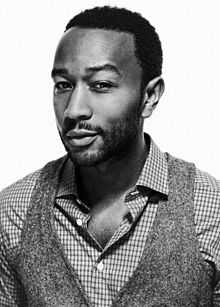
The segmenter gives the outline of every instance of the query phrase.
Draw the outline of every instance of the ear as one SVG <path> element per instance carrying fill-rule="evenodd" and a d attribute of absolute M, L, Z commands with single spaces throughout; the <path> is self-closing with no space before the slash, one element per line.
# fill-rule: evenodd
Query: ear
<path fill-rule="evenodd" d="M 144 90 L 143 101 L 143 107 L 142 114 L 141 114 L 143 118 L 147 118 L 151 116 L 151 115 L 158 103 L 164 91 L 165 85 L 164 86 L 164 81 L 160 76 L 151 80 L 146 86 Z"/>

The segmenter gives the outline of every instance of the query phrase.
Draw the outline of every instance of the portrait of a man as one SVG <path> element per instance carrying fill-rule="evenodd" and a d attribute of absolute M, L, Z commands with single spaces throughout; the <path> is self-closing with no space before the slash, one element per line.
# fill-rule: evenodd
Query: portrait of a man
<path fill-rule="evenodd" d="M 69 306 L 89 306 L 102 307 L 119 306 L 155 306 L 191 306 L 220 306 L 220 185 L 219 181 L 190 163 L 169 153 L 163 152 L 144 129 L 144 121 L 152 115 L 164 92 L 165 87 L 162 75 L 163 53 L 160 38 L 154 26 L 142 15 L 124 8 L 100 6 L 85 10 L 74 16 L 67 24 L 55 52 L 51 74 L 54 86 L 53 103 L 59 136 L 66 151 L 66 155 L 48 163 L 39 170 L 35 171 L 6 188 L 0 194 L 0 306 Z"/>

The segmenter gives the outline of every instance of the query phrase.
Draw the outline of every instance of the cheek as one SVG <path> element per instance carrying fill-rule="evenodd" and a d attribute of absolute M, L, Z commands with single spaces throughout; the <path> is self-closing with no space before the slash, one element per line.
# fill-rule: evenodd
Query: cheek
<path fill-rule="evenodd" d="M 60 128 L 61 124 L 62 125 L 65 109 L 65 104 L 59 100 L 55 98 L 54 99 L 54 104 L 53 102 L 54 108 L 54 110 L 55 114 L 58 127 Z"/>
<path fill-rule="evenodd" d="M 105 98 L 102 103 L 101 102 L 97 108 L 97 112 L 99 115 L 99 119 L 101 116 L 104 120 L 104 118 L 110 123 L 114 122 L 114 123 L 118 120 L 125 118 L 138 110 L 139 107 L 141 102 L 140 101 L 141 97 L 139 92 L 135 91 L 133 91 L 129 89 L 130 90 L 121 90 L 120 93 L 115 94 Z"/>

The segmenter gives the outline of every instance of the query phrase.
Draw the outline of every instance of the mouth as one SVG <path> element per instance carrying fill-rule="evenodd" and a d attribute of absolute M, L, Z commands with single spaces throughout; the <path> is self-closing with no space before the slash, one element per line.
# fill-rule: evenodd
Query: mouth
<path fill-rule="evenodd" d="M 97 136 L 97 132 L 93 131 L 85 130 L 69 130 L 65 135 L 66 139 L 67 139 L 69 144 L 74 147 L 82 147 L 90 145 L 96 138 Z"/>

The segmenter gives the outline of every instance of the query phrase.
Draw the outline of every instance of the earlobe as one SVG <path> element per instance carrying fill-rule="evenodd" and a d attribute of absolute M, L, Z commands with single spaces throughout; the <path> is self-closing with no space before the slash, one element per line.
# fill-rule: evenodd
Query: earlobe
<path fill-rule="evenodd" d="M 164 91 L 165 85 L 164 86 L 164 81 L 160 76 L 155 78 L 150 81 L 149 82 L 145 88 L 143 98 L 143 105 L 142 116 L 143 118 L 147 118 L 150 117 L 157 105 Z"/>

